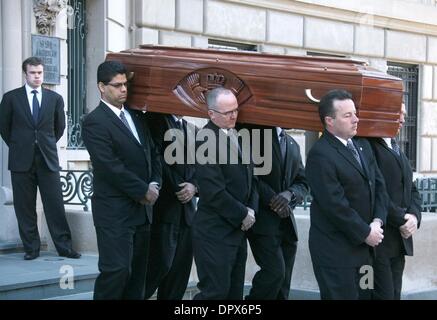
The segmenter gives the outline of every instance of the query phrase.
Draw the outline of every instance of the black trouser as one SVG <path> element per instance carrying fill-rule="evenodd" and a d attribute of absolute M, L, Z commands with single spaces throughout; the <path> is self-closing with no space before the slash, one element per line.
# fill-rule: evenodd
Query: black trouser
<path fill-rule="evenodd" d="M 255 275 L 252 281 L 252 287 L 249 294 L 245 299 L 252 300 L 260 300 L 264 299 L 271 300 L 286 300 L 289 296 L 291 279 L 297 248 L 297 241 L 295 241 L 295 237 L 291 234 L 292 230 L 286 228 L 284 222 L 284 226 L 280 228 L 279 233 L 274 235 L 268 235 L 256 234 L 252 232 L 249 233 L 249 241 L 254 258 L 260 269 Z"/>
<path fill-rule="evenodd" d="M 373 265 L 374 269 L 375 283 L 375 288 L 373 298 L 377 300 L 400 300 L 401 296 L 402 284 L 402 277 L 405 265 L 405 259 L 404 254 L 400 256 L 390 258 L 377 256 Z"/>
<path fill-rule="evenodd" d="M 243 300 L 244 281 L 247 253 L 247 241 L 245 236 L 238 245 L 230 245 L 209 239 L 200 237 L 194 237 L 193 241 L 194 257 L 197 269 L 199 280 L 198 287 L 201 292 L 195 295 L 194 300 Z"/>
<path fill-rule="evenodd" d="M 54 244 L 59 254 L 63 254 L 72 249 L 71 234 L 65 215 L 59 171 L 53 171 L 49 170 L 41 152 L 36 148 L 34 160 L 32 166 L 28 172 L 11 172 L 11 176 L 14 200 L 14 207 L 18 223 L 20 236 L 23 243 L 24 249 L 27 253 L 39 252 L 40 248 L 40 237 L 38 232 L 36 207 L 37 189 L 39 186 L 45 216 L 50 234 Z"/>
<path fill-rule="evenodd" d="M 94 299 L 97 300 L 143 299 L 147 266 L 148 249 L 150 234 L 150 225 L 144 223 L 144 225 L 128 227 L 96 227 L 96 231 L 99 256 L 99 260 L 98 265 L 100 273 L 96 280 L 94 290 Z"/>
<path fill-rule="evenodd" d="M 371 299 L 373 290 L 366 288 L 366 281 L 361 281 L 366 274 L 360 274 L 360 267 L 340 268 L 335 268 L 318 266 L 313 264 L 314 273 L 320 289 L 320 295 L 322 300 L 366 300 Z"/>
<path fill-rule="evenodd" d="M 158 288 L 157 300 L 181 300 L 185 293 L 189 279 L 193 258 L 192 239 L 191 230 L 182 218 L 180 224 L 158 223 L 151 226 L 151 237 L 146 282 L 146 288 L 145 299 L 149 299 Z"/>

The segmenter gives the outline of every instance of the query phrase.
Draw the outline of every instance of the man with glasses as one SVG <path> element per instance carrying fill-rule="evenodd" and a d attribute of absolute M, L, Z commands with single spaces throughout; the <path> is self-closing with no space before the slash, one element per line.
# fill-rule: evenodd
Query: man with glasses
<path fill-rule="evenodd" d="M 208 113 L 210 120 L 203 129 L 199 132 L 198 137 L 206 133 L 215 138 L 215 157 L 211 156 L 207 164 L 200 164 L 198 158 L 196 165 L 196 175 L 199 192 L 198 210 L 193 223 L 193 240 L 194 258 L 196 263 L 199 280 L 198 287 L 201 291 L 193 298 L 197 300 L 210 300 L 214 299 L 229 300 L 243 299 L 243 295 L 245 268 L 247 253 L 247 242 L 245 232 L 250 229 L 255 221 L 255 212 L 258 202 L 258 195 L 251 164 L 242 164 L 240 152 L 237 164 L 231 164 L 228 156 L 226 163 L 219 164 L 218 158 L 221 153 L 230 154 L 231 146 L 231 139 L 226 139 L 235 126 L 238 114 L 238 103 L 233 91 L 220 87 L 212 90 L 207 94 Z M 218 141 L 226 141 L 223 145 Z"/>
<path fill-rule="evenodd" d="M 92 212 L 96 230 L 99 255 L 99 269 L 100 273 L 95 282 L 94 299 L 143 299 L 150 233 L 150 225 L 152 221 L 152 206 L 158 198 L 161 173 L 159 157 L 155 151 L 149 130 L 142 118 L 144 114 L 127 108 L 124 104 L 127 97 L 127 68 L 117 61 L 106 61 L 98 67 L 97 78 L 101 99 L 100 105 L 85 118 L 83 126 L 83 139 L 91 158 L 94 177 L 93 181 L 94 191 L 92 202 Z"/>

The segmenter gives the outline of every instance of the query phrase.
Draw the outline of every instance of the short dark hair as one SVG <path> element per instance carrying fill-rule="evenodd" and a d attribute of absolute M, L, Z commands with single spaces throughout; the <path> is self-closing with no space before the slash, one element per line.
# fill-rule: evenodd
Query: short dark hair
<path fill-rule="evenodd" d="M 98 66 L 97 75 L 97 83 L 101 82 L 106 85 L 107 84 L 116 76 L 119 74 L 123 74 L 127 76 L 127 69 L 125 65 L 120 62 L 116 61 L 105 61 Z"/>
<path fill-rule="evenodd" d="M 217 102 L 219 96 L 222 95 L 234 94 L 232 91 L 232 90 L 222 87 L 217 87 L 207 92 L 206 97 L 206 98 L 208 109 L 209 110 L 213 109 L 216 106 Z"/>
<path fill-rule="evenodd" d="M 32 56 L 23 61 L 22 66 L 22 70 L 26 75 L 27 71 L 27 67 L 28 65 L 37 66 L 42 65 L 44 68 L 44 64 L 42 60 L 43 59 L 41 59 L 37 57 Z"/>
<path fill-rule="evenodd" d="M 323 96 L 319 103 L 319 113 L 320 119 L 323 125 L 325 126 L 325 117 L 328 116 L 335 118 L 334 101 L 337 100 L 341 101 L 346 100 L 352 100 L 352 95 L 348 91 L 341 89 L 335 89 L 328 92 L 328 93 Z"/>

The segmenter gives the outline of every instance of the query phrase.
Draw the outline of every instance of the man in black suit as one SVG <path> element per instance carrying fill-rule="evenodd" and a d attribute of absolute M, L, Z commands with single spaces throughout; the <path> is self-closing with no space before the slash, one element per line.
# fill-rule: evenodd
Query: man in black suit
<path fill-rule="evenodd" d="M 325 129 L 322 135 L 309 152 L 305 171 L 313 197 L 311 205 L 311 224 L 309 234 L 309 247 L 315 274 L 322 299 L 366 299 L 370 297 L 372 286 L 370 273 L 373 253 L 373 248 L 381 243 L 383 238 L 382 226 L 385 224 L 387 208 L 387 197 L 383 178 L 379 170 L 370 145 L 366 139 L 353 138 L 357 132 L 358 119 L 352 96 L 344 90 L 331 90 L 319 102 L 319 115 Z"/>
<path fill-rule="evenodd" d="M 189 280 L 193 257 L 191 227 L 196 210 L 195 194 L 197 193 L 197 184 L 194 178 L 195 169 L 193 164 L 187 164 L 187 132 L 192 130 L 192 136 L 195 136 L 195 128 L 187 123 L 181 116 L 148 113 L 148 121 L 156 147 L 161 157 L 162 169 L 162 187 L 159 198 L 153 208 L 153 221 L 151 233 L 150 253 L 146 281 L 146 299 L 150 298 L 157 288 L 157 300 L 182 300 Z M 179 144 L 181 150 L 184 154 L 175 156 L 180 156 L 176 163 L 172 163 L 170 159 L 165 159 L 165 150 L 175 144 Z M 165 133 L 172 128 L 174 133 L 174 141 L 164 141 Z"/>
<path fill-rule="evenodd" d="M 99 267 L 100 273 L 96 280 L 94 290 L 94 299 L 143 299 L 146 273 L 150 227 L 152 220 L 152 206 L 158 197 L 161 172 L 159 158 L 154 148 L 149 131 L 143 120 L 143 113 L 124 107 L 127 96 L 127 70 L 123 64 L 115 61 L 106 61 L 99 66 L 97 72 L 98 87 L 101 94 L 101 104 L 85 118 L 83 126 L 83 138 L 91 158 L 94 177 L 93 182 L 94 192 L 92 200 L 92 212 L 96 230 L 99 255 Z"/>
<path fill-rule="evenodd" d="M 56 143 L 62 136 L 65 128 L 64 102 L 60 95 L 50 90 L 41 87 L 45 76 L 43 63 L 39 58 L 31 57 L 23 61 L 22 68 L 25 75 L 26 82 L 24 86 L 8 92 L 4 95 L 0 105 L 0 132 L 3 139 L 9 147 L 9 168 L 11 175 L 14 199 L 14 207 L 18 223 L 20 236 L 25 250 L 24 260 L 33 260 L 39 256 L 40 248 L 40 237 L 38 231 L 36 206 L 37 188 L 39 187 L 48 228 L 56 249 L 61 257 L 79 258 L 80 254 L 72 249 L 71 233 L 66 219 L 59 173 L 60 168 L 58 158 Z"/>
<path fill-rule="evenodd" d="M 276 127 L 255 127 L 261 130 L 260 141 L 264 141 L 267 129 L 272 139 L 272 153 L 270 157 L 272 164 L 271 174 L 257 176 L 259 180 L 258 188 L 260 201 L 259 210 L 256 216 L 256 223 L 248 232 L 248 238 L 256 263 L 260 266 L 260 270 L 256 273 L 252 281 L 252 287 L 249 294 L 246 298 L 255 300 L 266 299 L 272 300 L 276 299 L 283 300 L 288 299 L 292 273 L 297 247 L 298 235 L 293 210 L 297 204 L 301 203 L 308 190 L 301 158 L 299 146 L 293 138 L 286 134 L 282 128 Z M 265 156 L 263 148 L 259 148 L 261 152 Z"/>
<path fill-rule="evenodd" d="M 210 91 L 207 96 L 208 112 L 210 120 L 198 134 L 197 139 L 204 136 L 208 138 L 206 159 L 200 159 L 201 155 L 196 153 L 196 175 L 199 191 L 198 209 L 193 222 L 193 241 L 194 257 L 199 278 L 198 287 L 201 291 L 193 298 L 198 300 L 229 299 L 242 299 L 243 295 L 245 268 L 247 253 L 247 241 L 245 231 L 251 228 L 255 220 L 255 213 L 257 209 L 258 197 L 252 164 L 242 164 L 242 153 L 238 151 L 237 161 L 232 161 L 240 147 L 234 129 L 238 114 L 238 102 L 232 91 L 219 87 Z M 197 153 L 201 153 L 203 145 L 198 144 Z"/>
<path fill-rule="evenodd" d="M 388 194 L 390 199 L 388 208 L 387 225 L 385 226 L 384 239 L 382 243 L 377 247 L 374 265 L 375 283 L 375 288 L 373 297 L 376 299 L 399 300 L 401 295 L 402 281 L 402 277 L 405 264 L 405 255 L 413 256 L 413 242 L 412 235 L 417 229 L 420 224 L 421 216 L 421 198 L 413 182 L 413 174 L 409 161 L 405 155 L 400 149 L 394 138 L 371 138 L 370 142 L 374 151 L 378 165 L 385 179 Z M 402 109 L 399 124 L 399 132 L 405 121 L 405 105 L 402 105 Z"/>

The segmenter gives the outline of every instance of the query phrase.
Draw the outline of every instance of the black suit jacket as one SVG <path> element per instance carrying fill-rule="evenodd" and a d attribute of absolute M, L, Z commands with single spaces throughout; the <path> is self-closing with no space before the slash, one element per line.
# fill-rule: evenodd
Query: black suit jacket
<path fill-rule="evenodd" d="M 383 243 L 376 248 L 378 254 L 383 254 L 389 257 L 393 257 L 401 255 L 413 255 L 413 242 L 412 237 L 405 239 L 401 237 L 399 227 L 405 223 L 404 217 L 405 213 L 412 213 L 416 215 L 419 225 L 421 220 L 421 198 L 413 182 L 413 173 L 408 159 L 401 150 L 399 157 L 394 151 L 388 147 L 382 138 L 373 138 L 369 139 L 375 154 L 380 170 L 384 177 L 389 198 L 389 202 L 387 222 L 385 229 Z"/>
<path fill-rule="evenodd" d="M 146 222 L 152 223 L 152 206 L 139 204 L 139 201 L 146 195 L 150 181 L 161 183 L 161 173 L 159 157 L 154 148 L 149 130 L 145 123 L 141 112 L 124 108 L 130 113 L 135 125 L 141 142 L 138 142 L 131 132 L 107 105 L 101 102 L 99 106 L 85 117 L 82 130 L 83 139 L 91 158 L 93 169 L 93 183 L 94 191 L 92 201 L 92 209 L 95 226 L 104 227 L 131 226 L 144 224 Z"/>
<path fill-rule="evenodd" d="M 195 175 L 198 183 L 199 193 L 199 199 L 197 213 L 194 219 L 193 226 L 196 235 L 226 244 L 231 245 L 240 245 L 245 234 L 241 229 L 241 225 L 248 212 L 247 207 L 251 208 L 258 212 L 258 200 L 257 183 L 253 173 L 253 164 L 242 164 L 241 161 L 237 164 L 219 164 L 219 159 L 220 152 L 219 143 L 213 145 L 216 152 L 216 164 L 200 164 L 197 158 L 196 165 L 196 171 Z M 225 133 L 211 121 L 199 132 L 198 137 L 202 136 L 206 129 L 214 133 L 217 142 L 220 135 Z M 200 152 L 199 147 L 203 145 L 203 142 L 198 142 L 196 151 Z M 229 143 L 226 147 L 229 155 Z"/>
<path fill-rule="evenodd" d="M 308 190 L 307 183 L 301 157 L 299 145 L 292 137 L 286 134 L 286 151 L 285 162 L 283 162 L 277 133 L 275 127 L 261 127 L 255 127 L 261 130 L 261 154 L 264 154 L 264 129 L 271 129 L 272 135 L 272 169 L 270 174 L 258 176 L 259 183 L 258 188 L 260 202 L 259 211 L 256 217 L 256 222 L 251 230 L 255 233 L 264 234 L 279 234 L 280 230 L 279 226 L 282 220 L 275 212 L 270 209 L 270 200 L 277 194 L 287 190 L 295 194 L 299 204 L 302 201 Z M 289 218 L 292 224 L 293 230 L 290 230 L 291 235 L 297 240 L 297 229 L 295 219 L 292 213 Z"/>
<path fill-rule="evenodd" d="M 370 224 L 374 218 L 380 218 L 385 225 L 388 201 L 383 178 L 378 167 L 370 145 L 366 139 L 354 138 L 352 139 L 360 155 L 364 168 L 362 169 L 349 150 L 335 137 L 325 130 L 322 136 L 315 144 L 309 152 L 305 172 L 310 186 L 313 199 L 311 206 L 311 223 L 309 237 L 309 246 L 312 259 L 316 265 L 328 267 L 358 267 L 369 263 L 370 247 L 364 242 L 370 231 Z"/>
<path fill-rule="evenodd" d="M 42 96 L 38 122 L 34 123 L 25 88 L 24 86 L 8 92 L 3 97 L 0 107 L 0 132 L 3 139 L 9 147 L 9 170 L 16 172 L 23 172 L 28 171 L 31 167 L 34 159 L 35 145 L 37 143 L 49 169 L 53 171 L 60 171 L 56 142 L 62 137 L 65 127 L 65 122 L 64 103 L 62 97 L 58 94 L 50 90 L 42 88 Z"/>
<path fill-rule="evenodd" d="M 183 204 L 178 200 L 175 193 L 181 190 L 180 184 L 184 182 L 189 182 L 197 187 L 197 183 L 194 176 L 195 170 L 195 164 L 187 164 L 187 156 L 184 157 L 184 163 L 179 163 L 168 164 L 164 158 L 165 149 L 171 144 L 176 143 L 181 143 L 182 150 L 187 152 L 186 135 L 184 140 L 179 139 L 174 142 L 170 141 L 164 141 L 165 132 L 169 129 L 176 129 L 177 126 L 174 120 L 173 116 L 153 113 L 147 113 L 146 115 L 155 145 L 160 155 L 162 166 L 162 187 L 160 191 L 160 196 L 155 204 L 153 208 L 154 223 L 164 223 L 179 224 L 182 217 L 184 218 L 187 225 L 191 226 L 196 210 L 196 199 L 194 196 L 189 203 Z M 184 132 L 188 130 L 190 134 L 195 135 L 196 131 L 194 126 L 188 125 L 186 121 L 182 119 Z"/>

